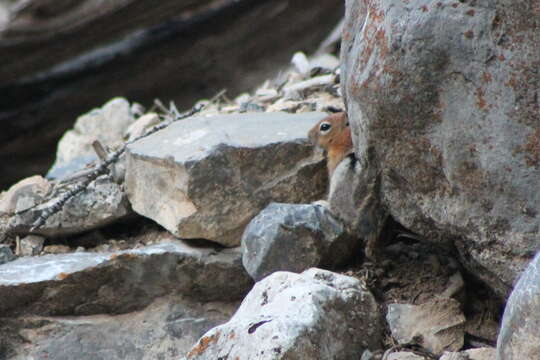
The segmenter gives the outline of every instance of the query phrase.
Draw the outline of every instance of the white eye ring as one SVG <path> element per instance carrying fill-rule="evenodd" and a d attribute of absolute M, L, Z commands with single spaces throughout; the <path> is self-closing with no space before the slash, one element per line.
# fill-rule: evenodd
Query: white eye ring
<path fill-rule="evenodd" d="M 319 129 L 321 134 L 324 135 L 330 132 L 332 126 L 331 123 L 325 121 L 321 123 Z"/>

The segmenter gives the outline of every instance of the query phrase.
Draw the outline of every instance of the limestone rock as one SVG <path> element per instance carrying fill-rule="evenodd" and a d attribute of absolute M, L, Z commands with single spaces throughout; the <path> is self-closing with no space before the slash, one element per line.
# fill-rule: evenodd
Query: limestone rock
<path fill-rule="evenodd" d="M 125 136 L 127 137 L 127 141 L 132 141 L 138 137 L 142 135 L 152 127 L 158 124 L 160 120 L 159 116 L 155 113 L 149 113 L 144 115 L 139 118 L 128 127 L 125 131 Z"/>
<path fill-rule="evenodd" d="M 497 342 L 497 360 L 506 360 L 531 359 L 537 358 L 540 353 L 540 335 L 538 331 L 540 327 L 540 254 L 539 252 L 521 276 L 510 296 L 506 305 Z"/>
<path fill-rule="evenodd" d="M 249 113 L 208 117 L 194 117 L 177 122 L 165 129 L 129 145 L 127 152 L 126 186 L 130 202 L 137 213 L 152 219 L 177 236 L 183 238 L 202 238 L 230 246 L 239 245 L 244 228 L 251 219 L 271 201 L 295 203 L 304 203 L 321 198 L 326 189 L 326 175 L 322 158 L 314 154 L 307 140 L 307 131 L 319 120 L 324 117 L 324 113 L 306 113 L 293 115 L 282 113 Z"/>
<path fill-rule="evenodd" d="M 401 352 L 395 352 L 390 354 L 387 358 L 387 360 L 426 360 L 426 358 L 422 356 L 420 356 L 411 352 L 399 351 Z"/>
<path fill-rule="evenodd" d="M 233 359 L 237 357 L 243 359 L 306 359 L 350 359 L 359 358 L 365 348 L 375 349 L 380 347 L 382 336 L 381 320 L 376 301 L 369 291 L 365 290 L 357 279 L 313 268 L 300 274 L 277 272 L 257 283 L 230 321 L 207 332 L 187 354 L 185 359 L 213 359 L 224 358 Z"/>
<path fill-rule="evenodd" d="M 198 338 L 211 328 L 227 321 L 239 304 L 222 302 L 201 303 L 182 296 L 168 296 L 156 300 L 143 310 L 121 315 L 106 315 L 71 317 L 44 317 L 34 316 L 30 318 L 4 319 L 0 323 L 0 334 L 4 335 L 2 339 L 2 354 L 13 360 L 36 359 L 48 358 L 58 360 L 66 360 L 77 359 L 81 360 L 170 359 L 177 359 L 185 353 Z"/>
<path fill-rule="evenodd" d="M 0 214 L 10 214 L 28 207 L 30 207 L 38 203 L 51 189 L 51 185 L 47 180 L 40 176 L 36 175 L 22 180 L 10 187 L 7 191 L 0 194 Z"/>
<path fill-rule="evenodd" d="M 18 255 L 25 256 L 32 256 L 39 255 L 43 249 L 45 238 L 41 236 L 35 235 L 29 235 L 19 240 L 20 247 Z"/>
<path fill-rule="evenodd" d="M 540 39 L 536 16 L 531 16 L 530 3 L 521 2 L 516 7 L 510 0 L 437 2 L 429 0 L 393 1 L 349 0 L 346 4 L 346 10 L 341 59 L 342 63 L 341 79 L 353 134 L 356 155 L 362 159 L 373 153 L 373 173 L 382 175 L 382 200 L 394 219 L 407 228 L 426 237 L 454 243 L 462 255 L 461 259 L 469 271 L 482 278 L 501 296 L 506 296 L 516 278 L 539 247 L 540 192 L 530 190 L 540 188 L 540 140 L 538 101 L 538 46 Z"/>
<path fill-rule="evenodd" d="M 496 360 L 496 349 L 494 348 L 485 347 L 485 348 L 470 349 L 465 351 L 459 352 L 445 353 L 439 360 Z"/>
<path fill-rule="evenodd" d="M 257 281 L 276 271 L 282 271 L 301 272 L 309 268 L 319 266 L 330 267 L 342 264 L 351 257 L 358 246 L 358 239 L 348 233 L 342 223 L 333 216 L 327 208 L 317 205 L 271 203 L 249 223 L 243 235 L 242 240 L 243 263 L 245 268 L 254 280 Z"/>
<path fill-rule="evenodd" d="M 0 244 L 0 265 L 11 261 L 15 259 L 15 257 L 11 249 L 8 245 L 2 244 Z"/>
<path fill-rule="evenodd" d="M 387 320 L 393 337 L 400 344 L 417 343 L 429 351 L 437 355 L 441 355 L 445 351 L 459 351 L 463 345 L 464 341 L 464 328 L 465 318 L 460 308 L 460 304 L 455 299 L 440 298 L 421 305 L 399 304 L 392 304 L 388 305 Z"/>
<path fill-rule="evenodd" d="M 85 164 L 97 158 L 94 150 L 91 144 L 96 140 L 100 141 L 102 145 L 111 148 L 115 148 L 122 145 L 124 134 L 129 126 L 134 122 L 134 119 L 129 102 L 123 98 L 115 98 L 106 103 L 102 108 L 95 109 L 81 116 L 77 119 L 73 128 L 65 133 L 59 142 L 56 156 L 56 160 L 48 175 L 49 178 L 60 178 L 67 175 L 67 170 L 74 172 L 83 168 Z"/>
<path fill-rule="evenodd" d="M 20 258 L 15 261 L 0 266 L 0 298 L 4 299 L 0 304 L 0 317 L 13 317 L 21 314 L 44 315 L 84 315 L 106 313 L 125 313 L 143 308 L 156 298 L 170 294 L 182 294 L 201 301 L 227 301 L 240 299 L 248 290 L 253 283 L 241 266 L 241 253 L 239 249 L 226 249 L 221 251 L 208 247 L 194 248 L 180 241 L 171 241 L 138 249 L 122 251 L 114 253 L 91 253 L 79 252 L 67 254 Z"/>
<path fill-rule="evenodd" d="M 115 183 L 109 176 L 104 175 L 99 177 L 88 186 L 86 190 L 68 200 L 62 209 L 48 219 L 44 225 L 37 229 L 32 233 L 50 237 L 83 232 L 109 224 L 130 214 L 131 210 L 129 204 L 121 186 Z M 30 192 L 16 198 L 14 208 L 18 213 L 12 216 L 9 221 L 9 225 L 14 233 L 27 234 L 44 209 L 56 199 L 48 197 L 46 201 L 38 192 Z M 73 184 L 58 184 L 50 193 L 59 194 L 72 188 Z"/>

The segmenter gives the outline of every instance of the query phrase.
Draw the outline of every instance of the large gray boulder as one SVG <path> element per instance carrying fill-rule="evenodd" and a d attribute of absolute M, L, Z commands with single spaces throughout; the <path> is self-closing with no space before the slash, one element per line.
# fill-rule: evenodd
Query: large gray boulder
<path fill-rule="evenodd" d="M 540 254 L 539 252 L 521 276 L 510 296 L 506 305 L 497 342 L 497 360 L 509 360 L 532 359 L 538 358 L 540 351 L 540 335 L 538 331 L 540 328 Z"/>
<path fill-rule="evenodd" d="M 383 330 L 377 303 L 371 293 L 363 287 L 358 279 L 313 268 L 300 274 L 277 272 L 258 282 L 242 303 L 240 307 L 230 321 L 207 332 L 187 354 L 185 359 L 243 359 L 247 360 L 288 359 L 304 360 L 319 359 L 359 359 L 365 348 L 378 349 L 381 344 Z"/>
<path fill-rule="evenodd" d="M 374 159 L 368 163 L 382 178 L 382 199 L 392 216 L 403 225 L 426 237 L 454 243 L 462 255 L 462 260 L 468 269 L 488 283 L 503 297 L 507 294 L 514 280 L 540 245 L 538 230 L 540 211 L 540 192 L 531 190 L 540 188 L 540 142 L 538 100 L 538 66 L 540 35 L 537 24 L 538 16 L 531 13 L 530 2 L 515 2 L 511 0 L 435 2 L 429 0 L 393 1 L 347 0 L 342 48 L 342 82 L 357 156 L 366 159 L 371 151 Z"/>
<path fill-rule="evenodd" d="M 89 253 L 83 252 L 35 257 L 24 257 L 0 266 L 0 317 L 12 317 L 20 315 L 88 315 L 105 313 L 112 314 L 126 313 L 143 308 L 159 297 L 171 294 L 182 294 L 200 301 L 229 301 L 241 299 L 252 285 L 251 279 L 241 265 L 241 253 L 239 249 L 226 249 L 219 251 L 212 247 L 192 247 L 181 241 L 169 240 L 169 241 L 139 249 L 105 253 Z"/>
<path fill-rule="evenodd" d="M 177 359 L 190 349 L 193 343 L 208 330 L 227 321 L 237 308 L 238 302 L 220 302 L 202 303 L 177 295 L 159 298 L 142 310 L 126 314 L 70 317 L 46 317 L 34 316 L 30 318 L 0 319 L 1 350 L 2 358 L 13 360 L 43 359 L 68 360 L 74 359 L 85 360 L 170 360 Z"/>
<path fill-rule="evenodd" d="M 248 224 L 242 238 L 243 265 L 252 278 L 257 281 L 276 271 L 282 271 L 301 272 L 312 267 L 331 267 L 343 264 L 347 260 L 354 256 L 359 244 L 358 237 L 351 235 L 343 224 L 324 206 L 308 204 L 285 204 L 271 203 Z"/>
<path fill-rule="evenodd" d="M 127 151 L 126 187 L 129 200 L 137 213 L 152 219 L 177 236 L 184 238 L 202 238 L 230 246 L 239 246 L 243 229 L 251 219 L 271 201 L 295 203 L 303 203 L 321 199 L 326 189 L 326 174 L 321 156 L 314 153 L 307 139 L 307 132 L 318 121 L 324 117 L 324 113 L 287 114 L 283 113 L 250 113 L 209 117 L 194 117 L 174 123 L 167 128 L 130 145 Z"/>

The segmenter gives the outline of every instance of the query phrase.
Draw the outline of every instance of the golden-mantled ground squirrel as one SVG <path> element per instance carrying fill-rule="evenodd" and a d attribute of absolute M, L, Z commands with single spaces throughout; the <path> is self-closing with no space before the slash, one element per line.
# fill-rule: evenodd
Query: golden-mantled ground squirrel
<path fill-rule="evenodd" d="M 320 121 L 309 131 L 308 136 L 312 143 L 325 151 L 327 159 L 327 165 L 329 178 L 330 180 L 337 166 L 345 157 L 353 152 L 353 146 L 348 118 L 346 112 L 340 112 L 328 116 Z"/>
<path fill-rule="evenodd" d="M 359 159 L 355 156 L 347 113 L 342 112 L 330 115 L 319 122 L 309 131 L 308 136 L 312 143 L 326 152 L 328 173 L 330 183 L 327 201 L 320 201 L 315 203 L 327 207 L 333 214 L 339 217 L 348 228 L 351 233 L 363 239 L 365 243 L 365 255 L 373 260 L 376 256 L 376 243 L 387 217 L 386 213 L 379 200 L 379 188 L 380 180 L 375 166 L 367 166 L 367 162 Z"/>

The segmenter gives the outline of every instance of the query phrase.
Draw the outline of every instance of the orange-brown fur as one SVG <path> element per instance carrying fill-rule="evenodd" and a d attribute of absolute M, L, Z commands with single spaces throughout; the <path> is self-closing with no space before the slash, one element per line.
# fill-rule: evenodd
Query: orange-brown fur
<path fill-rule="evenodd" d="M 353 146 L 350 128 L 347 115 L 345 112 L 340 112 L 328 116 L 320 121 L 309 131 L 308 136 L 311 142 L 315 145 L 325 150 L 327 159 L 327 165 L 329 177 L 330 179 L 338 164 L 348 155 L 352 152 Z M 327 123 L 331 125 L 329 132 L 323 132 L 321 129 L 321 125 Z"/>

